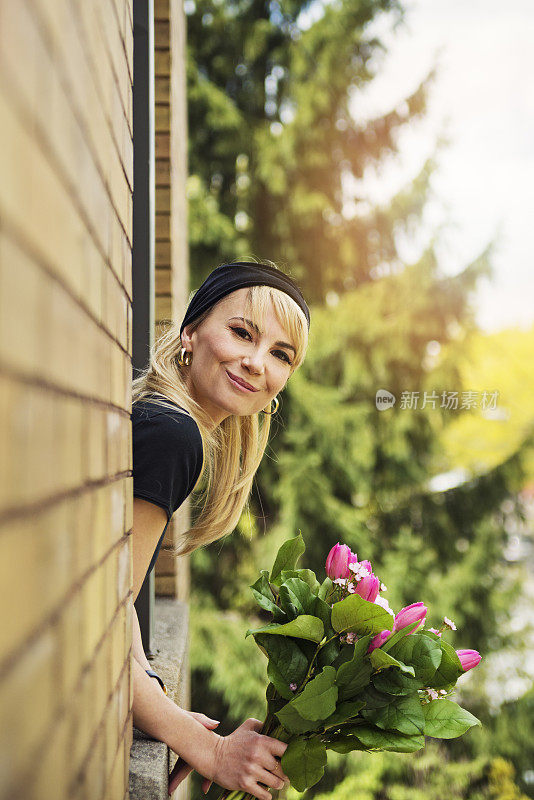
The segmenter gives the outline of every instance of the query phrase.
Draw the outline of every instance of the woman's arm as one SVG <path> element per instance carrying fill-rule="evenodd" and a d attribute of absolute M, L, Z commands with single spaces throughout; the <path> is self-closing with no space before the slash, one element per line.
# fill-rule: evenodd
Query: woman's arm
<path fill-rule="evenodd" d="M 215 781 L 224 788 L 244 790 L 251 793 L 261 800 L 271 800 L 271 795 L 258 782 L 279 790 L 287 780 L 276 757 L 282 757 L 287 745 L 277 740 L 259 733 L 263 724 L 257 720 L 249 719 L 228 736 L 221 737 L 178 706 L 162 692 L 158 683 L 147 675 L 144 667 L 134 656 L 132 660 L 133 698 L 133 721 L 136 727 L 158 740 L 166 743 L 175 753 L 207 779 Z M 134 601 L 144 580 L 149 563 L 166 521 L 165 510 L 150 502 L 134 498 L 132 542 Z"/>

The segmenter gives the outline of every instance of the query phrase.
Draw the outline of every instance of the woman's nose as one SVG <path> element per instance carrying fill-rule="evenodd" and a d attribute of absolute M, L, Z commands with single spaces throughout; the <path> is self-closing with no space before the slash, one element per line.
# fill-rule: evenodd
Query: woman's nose
<path fill-rule="evenodd" d="M 255 374 L 261 374 L 265 371 L 265 367 L 263 354 L 257 351 L 252 354 L 248 354 L 243 357 L 242 362 L 245 367 L 251 372 Z"/>

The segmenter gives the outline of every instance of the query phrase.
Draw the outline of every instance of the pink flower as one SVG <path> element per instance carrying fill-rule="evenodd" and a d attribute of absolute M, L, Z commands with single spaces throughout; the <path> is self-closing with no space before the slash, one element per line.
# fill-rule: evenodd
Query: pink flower
<path fill-rule="evenodd" d="M 431 632 L 432 632 L 435 634 L 439 637 L 443 636 L 442 635 L 442 633 L 438 630 L 434 628 L 431 628 L 427 629 Z"/>
<path fill-rule="evenodd" d="M 359 594 L 363 599 L 370 602 L 374 602 L 379 592 L 380 581 L 375 575 L 370 575 L 361 579 L 355 588 L 355 593 Z"/>
<path fill-rule="evenodd" d="M 292 683 L 289 684 L 289 687 L 292 692 L 294 692 L 298 689 L 297 684 L 292 682 Z"/>
<path fill-rule="evenodd" d="M 481 660 L 481 656 L 479 652 L 475 650 L 471 649 L 460 649 L 455 651 L 456 652 L 460 660 L 463 670 L 466 671 L 471 669 L 478 665 Z"/>
<path fill-rule="evenodd" d="M 367 652 L 370 653 L 375 649 L 381 646 L 388 638 L 392 632 L 389 630 L 384 630 L 375 636 L 371 641 Z"/>
<path fill-rule="evenodd" d="M 394 630 L 397 631 L 417 621 L 422 622 L 426 616 L 427 608 L 422 602 L 418 602 L 403 608 L 395 617 Z M 419 626 L 417 626 L 411 633 L 415 632 Z"/>
<path fill-rule="evenodd" d="M 347 579 L 352 576 L 347 565 L 354 559 L 354 555 L 351 551 L 348 545 L 340 545 L 338 542 L 330 551 L 327 557 L 325 567 L 327 575 L 333 580 L 338 579 Z"/>

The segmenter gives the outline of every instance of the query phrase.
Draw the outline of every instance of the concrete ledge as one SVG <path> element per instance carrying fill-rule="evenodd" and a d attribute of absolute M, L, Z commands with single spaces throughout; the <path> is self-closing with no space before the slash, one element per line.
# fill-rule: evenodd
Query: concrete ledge
<path fill-rule="evenodd" d="M 153 668 L 163 679 L 168 689 L 168 696 L 182 707 L 189 708 L 188 619 L 188 605 L 181 601 L 170 598 L 157 597 L 155 603 L 155 626 L 153 640 L 157 653 L 151 661 Z M 169 773 L 176 760 L 175 754 L 163 743 L 152 739 L 134 727 L 133 732 L 133 741 L 130 753 L 130 768 L 129 791 L 130 800 L 170 800 L 167 790 Z M 180 785 L 173 795 L 173 800 L 189 800 L 189 779 Z"/>

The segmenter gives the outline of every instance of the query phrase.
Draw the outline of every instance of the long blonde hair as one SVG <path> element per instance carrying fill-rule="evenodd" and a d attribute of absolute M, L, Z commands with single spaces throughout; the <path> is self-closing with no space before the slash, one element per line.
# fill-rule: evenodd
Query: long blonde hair
<path fill-rule="evenodd" d="M 183 534 L 182 541 L 174 553 L 183 555 L 218 539 L 234 530 L 250 495 L 253 479 L 263 456 L 269 436 L 270 416 L 262 413 L 245 416 L 230 415 L 214 428 L 209 416 L 190 395 L 185 379 L 187 367 L 180 366 L 177 357 L 181 346 L 180 325 L 173 322 L 152 346 L 148 367 L 133 380 L 132 402 L 148 399 L 165 408 L 183 407 L 194 419 L 200 431 L 204 452 L 204 460 L 200 478 L 195 488 L 202 486 L 201 510 L 193 526 Z M 266 312 L 272 305 L 277 320 L 289 335 L 296 348 L 291 375 L 304 360 L 308 339 L 308 327 L 304 313 L 287 294 L 271 286 L 257 285 L 249 288 L 246 298 L 246 309 L 251 320 L 261 330 Z M 209 309 L 188 327 L 192 331 L 197 328 L 213 310 Z"/>

